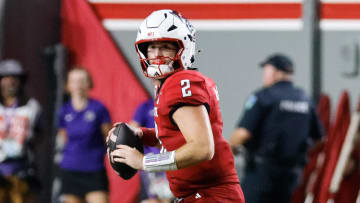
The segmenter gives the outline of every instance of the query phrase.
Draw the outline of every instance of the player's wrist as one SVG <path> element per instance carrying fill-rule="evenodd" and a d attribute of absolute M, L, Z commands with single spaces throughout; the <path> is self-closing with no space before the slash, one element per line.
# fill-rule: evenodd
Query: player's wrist
<path fill-rule="evenodd" d="M 176 163 L 175 155 L 175 151 L 169 151 L 171 152 L 167 152 L 158 154 L 148 154 L 143 157 L 143 164 L 142 168 L 144 171 L 151 172 L 160 172 L 165 171 L 176 170 L 178 169 Z"/>

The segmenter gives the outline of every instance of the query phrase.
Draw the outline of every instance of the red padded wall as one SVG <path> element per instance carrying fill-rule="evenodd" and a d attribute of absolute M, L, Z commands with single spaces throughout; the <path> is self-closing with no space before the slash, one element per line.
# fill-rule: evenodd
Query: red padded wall
<path fill-rule="evenodd" d="M 100 21 L 96 16 L 86 0 L 62 0 L 62 41 L 69 50 L 70 54 L 70 61 L 71 65 L 81 65 L 87 68 L 90 72 L 93 78 L 95 86 L 91 92 L 91 96 L 100 100 L 107 106 L 110 112 L 113 122 L 124 121 L 130 121 L 137 106 L 149 97 L 147 93 L 132 71 L 116 45 L 102 25 Z M 120 178 L 110 169 L 107 162 L 108 171 L 110 182 L 110 201 L 118 203 L 127 203 L 136 202 L 139 185 L 139 176 L 138 174 L 129 181 L 125 181 Z"/>

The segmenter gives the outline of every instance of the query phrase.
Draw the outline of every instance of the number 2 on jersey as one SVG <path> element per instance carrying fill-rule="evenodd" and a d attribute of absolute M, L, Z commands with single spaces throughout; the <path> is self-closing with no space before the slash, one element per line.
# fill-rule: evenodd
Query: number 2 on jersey
<path fill-rule="evenodd" d="M 189 90 L 190 86 L 190 80 L 188 79 L 183 79 L 185 80 L 181 80 L 182 93 L 183 97 L 187 97 L 192 95 L 192 93 L 190 89 Z"/>

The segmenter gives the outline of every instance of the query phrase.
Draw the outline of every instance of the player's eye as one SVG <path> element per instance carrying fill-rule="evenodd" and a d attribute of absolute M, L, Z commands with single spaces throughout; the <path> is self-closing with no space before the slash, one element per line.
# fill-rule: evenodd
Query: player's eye
<path fill-rule="evenodd" d="M 151 45 L 148 47 L 148 51 L 155 51 L 155 49 L 158 49 L 163 52 L 167 52 L 176 51 L 176 48 L 171 47 L 167 45 L 159 46 Z"/>

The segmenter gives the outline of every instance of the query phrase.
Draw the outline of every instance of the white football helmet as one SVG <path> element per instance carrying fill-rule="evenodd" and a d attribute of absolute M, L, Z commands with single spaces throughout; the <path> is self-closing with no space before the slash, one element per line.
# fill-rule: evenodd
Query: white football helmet
<path fill-rule="evenodd" d="M 184 18 L 178 12 L 171 10 L 158 10 L 150 14 L 142 23 L 138 31 L 136 40 L 135 47 L 140 59 L 141 66 L 146 77 L 158 79 L 163 78 L 168 75 L 178 71 L 190 68 L 195 59 L 195 30 L 188 20 Z M 179 48 L 175 56 L 169 64 L 150 64 L 149 59 L 147 56 L 147 49 L 149 42 L 153 42 L 156 41 L 167 41 L 174 42 L 177 46 Z"/>

